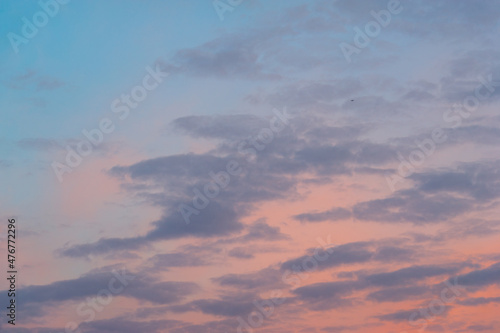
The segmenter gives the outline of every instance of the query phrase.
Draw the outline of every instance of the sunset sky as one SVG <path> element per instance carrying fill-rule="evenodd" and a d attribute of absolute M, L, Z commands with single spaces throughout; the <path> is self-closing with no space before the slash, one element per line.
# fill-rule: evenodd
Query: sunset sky
<path fill-rule="evenodd" d="M 0 1 L 0 266 L 4 277 L 0 285 L 0 331 L 26 333 L 267 333 L 304 332 L 321 333 L 500 332 L 500 81 L 500 2 L 483 0 L 167 0 L 84 0 Z M 7 223 L 16 220 L 16 325 L 8 324 Z"/>

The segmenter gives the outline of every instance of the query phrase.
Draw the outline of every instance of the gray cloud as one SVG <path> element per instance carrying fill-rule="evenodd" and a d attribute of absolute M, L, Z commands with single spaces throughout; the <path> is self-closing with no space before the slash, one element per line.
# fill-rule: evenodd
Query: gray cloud
<path fill-rule="evenodd" d="M 245 114 L 240 115 L 227 115 L 205 116 L 189 116 L 178 118 L 172 122 L 172 127 L 179 129 L 196 138 L 206 138 L 232 140 L 242 140 L 249 136 L 254 134 L 269 125 L 269 121 L 253 115 Z"/>
<path fill-rule="evenodd" d="M 257 43 L 257 38 L 262 37 L 261 42 L 268 41 L 274 37 L 274 33 L 268 31 L 268 35 L 265 36 L 258 33 L 250 34 L 245 33 L 237 35 L 229 35 L 215 39 L 202 45 L 177 51 L 173 57 L 167 60 L 160 60 L 159 63 L 163 68 L 167 72 L 175 74 L 183 74 L 206 77 L 214 76 L 220 78 L 270 79 L 275 80 L 282 77 L 269 69 L 269 65 L 265 67 L 257 50 L 262 50 Z"/>
<path fill-rule="evenodd" d="M 175 253 L 158 254 L 154 256 L 148 260 L 149 264 L 158 269 L 167 270 L 172 267 L 191 267 L 207 265 L 209 260 L 200 256 L 200 254 L 193 253 L 177 252 L 173 252 Z"/>
<path fill-rule="evenodd" d="M 500 284 L 500 261 L 484 269 L 476 270 L 466 274 L 460 275 L 457 278 L 458 284 L 464 286 L 478 287 L 482 287 L 494 284 Z"/>
<path fill-rule="evenodd" d="M 366 298 L 378 302 L 397 302 L 406 301 L 412 299 L 418 299 L 428 297 L 430 289 L 428 286 L 409 286 L 411 287 L 388 288 L 369 293 Z"/>
<path fill-rule="evenodd" d="M 472 207 L 472 203 L 468 200 L 445 193 L 441 193 L 432 195 L 423 193 L 417 190 L 403 190 L 396 192 L 393 196 L 383 199 L 377 199 L 356 204 L 353 208 L 354 217 L 360 220 L 395 223 L 396 222 L 408 222 L 416 224 L 438 223 L 460 215 Z"/>
<path fill-rule="evenodd" d="M 254 258 L 254 254 L 248 249 L 238 247 L 230 250 L 228 253 L 229 256 L 234 257 L 240 259 L 249 259 Z"/>
<path fill-rule="evenodd" d="M 123 317 L 101 320 L 97 320 L 80 324 L 78 328 L 84 333 L 116 333 L 120 332 L 124 333 L 144 331 L 155 333 L 163 332 L 166 329 L 172 329 L 179 326 L 183 322 L 175 320 L 161 320 L 139 321 L 133 321 Z"/>
<path fill-rule="evenodd" d="M 388 262 L 405 262 L 412 259 L 417 252 L 415 247 L 399 245 L 390 241 L 382 241 L 378 242 L 355 242 L 340 245 L 326 249 L 319 248 L 308 250 L 309 254 L 283 262 L 280 267 L 281 270 L 289 270 L 299 272 L 307 270 L 311 270 L 311 262 L 315 263 L 314 269 L 323 270 L 344 265 L 366 263 L 371 261 Z"/>
<path fill-rule="evenodd" d="M 490 161 L 482 163 L 466 163 L 460 164 L 454 171 L 439 171 L 431 173 L 422 173 L 411 176 L 417 183 L 418 189 L 424 192 L 431 193 L 451 193 L 462 194 L 479 201 L 490 200 L 494 199 L 500 196 L 500 192 L 499 188 L 500 182 L 500 177 L 498 173 L 500 169 L 500 161 Z"/>
<path fill-rule="evenodd" d="M 458 301 L 457 303 L 461 305 L 470 306 L 475 306 L 484 305 L 492 303 L 500 303 L 500 297 L 479 297 L 475 298 L 466 298 L 468 299 Z"/>
<path fill-rule="evenodd" d="M 320 175 L 328 175 L 350 173 L 350 165 L 366 165 L 379 164 L 392 158 L 392 148 L 364 141 L 356 141 L 333 145 L 316 146 L 301 139 L 294 139 L 291 132 L 278 137 L 264 150 L 258 153 L 256 161 L 245 161 L 242 156 L 236 157 L 244 171 L 241 175 L 231 177 L 229 185 L 219 191 L 218 196 L 210 201 L 207 207 L 197 215 L 191 215 L 191 224 L 186 224 L 178 209 L 180 204 L 191 204 L 196 189 L 203 189 L 206 184 L 213 181 L 210 171 L 216 173 L 225 169 L 228 162 L 233 161 L 232 155 L 219 156 L 216 151 L 210 154 L 188 154 L 174 155 L 146 160 L 127 166 L 115 166 L 108 173 L 123 180 L 127 189 L 146 202 L 164 208 L 164 214 L 160 219 L 151 223 L 152 229 L 146 235 L 121 239 L 105 238 L 94 243 L 70 246 L 61 250 L 61 254 L 73 257 L 102 254 L 117 250 L 137 250 L 151 242 L 192 236 L 202 238 L 228 236 L 242 231 L 244 227 L 239 219 L 249 213 L 256 203 L 279 198 L 289 198 L 297 195 L 295 187 L 299 180 L 290 176 L 312 171 Z M 240 240 L 249 241 L 259 238 L 273 240 L 286 239 L 279 229 L 263 224 L 248 227 L 249 233 Z M 209 127 L 228 126 L 227 118 L 222 117 L 214 117 L 208 128 L 203 126 L 197 119 L 191 119 L 183 126 L 188 129 L 192 135 L 212 136 Z M 304 133 L 304 130 L 298 129 L 296 134 Z M 263 168 L 270 172 L 262 173 Z"/>
<path fill-rule="evenodd" d="M 362 277 L 369 285 L 378 286 L 392 286 L 399 285 L 421 280 L 425 278 L 446 275 L 450 275 L 458 272 L 462 268 L 456 265 L 448 266 L 438 265 L 440 266 L 429 265 L 425 266 L 414 266 L 403 268 L 393 272 L 373 274 Z"/>
<path fill-rule="evenodd" d="M 309 222 L 332 221 L 343 220 L 347 219 L 351 217 L 351 213 L 348 209 L 337 207 L 338 208 L 333 208 L 327 211 L 311 213 L 307 213 L 299 214 L 292 217 L 298 221 L 305 222 Z"/>
<path fill-rule="evenodd" d="M 458 332 L 470 332 L 472 331 L 477 332 L 481 332 L 490 331 L 490 332 L 495 329 L 495 325 L 491 324 L 492 325 L 476 324 L 474 325 L 470 325 L 465 328 L 466 329 L 460 330 L 455 331 Z"/>
<path fill-rule="evenodd" d="M 343 282 L 326 282 L 313 284 L 297 288 L 292 291 L 300 299 L 306 302 L 311 310 L 318 311 L 322 311 L 342 306 L 350 305 L 351 301 L 343 297 L 350 295 L 354 291 L 360 288 L 360 283 L 356 281 L 349 281 Z"/>
<path fill-rule="evenodd" d="M 382 321 L 398 322 L 409 321 L 411 317 L 413 323 L 415 323 L 420 327 L 419 323 L 426 323 L 427 319 L 426 314 L 428 313 L 428 309 L 424 308 L 418 308 L 416 309 L 399 311 L 383 315 L 374 317 Z M 443 311 L 435 315 L 441 317 L 446 317 L 452 306 L 445 306 Z"/>
<path fill-rule="evenodd" d="M 96 296 L 100 290 L 108 290 L 110 281 L 114 281 L 113 285 L 116 290 L 118 283 L 122 283 L 123 288 L 119 295 L 124 297 L 128 297 L 159 304 L 165 304 L 179 301 L 198 290 L 198 285 L 188 282 L 162 282 L 155 279 L 142 273 L 132 273 L 128 271 L 123 271 L 117 270 L 118 274 L 127 282 L 123 284 L 118 277 L 110 272 L 100 271 L 94 271 L 75 279 L 58 281 L 45 285 L 32 285 L 21 288 L 19 292 L 23 298 L 22 307 L 34 304 L 80 300 L 90 296 Z"/>
<path fill-rule="evenodd" d="M 255 306 L 251 301 L 244 302 L 240 301 L 231 301 L 211 299 L 194 300 L 191 304 L 198 308 L 202 312 L 206 314 L 210 314 L 218 316 L 237 316 L 246 315 L 253 311 Z"/>
<path fill-rule="evenodd" d="M 223 287 L 228 287 L 240 290 L 273 289 L 283 288 L 287 285 L 282 281 L 283 273 L 272 267 L 268 267 L 257 272 L 244 274 L 228 274 L 218 277 L 212 279 L 212 281 Z"/>
<path fill-rule="evenodd" d="M 203 210 L 203 214 L 195 215 L 191 218 L 191 224 L 186 224 L 182 216 L 179 212 L 175 211 L 152 223 L 154 229 L 149 232 L 144 236 L 125 238 L 103 238 L 94 243 L 76 245 L 63 248 L 57 251 L 63 256 L 76 257 L 84 257 L 90 255 L 98 255 L 107 253 L 112 251 L 138 249 L 148 246 L 149 242 L 172 239 L 190 236 L 204 238 L 208 237 L 230 235 L 238 232 L 243 229 L 243 225 L 237 221 L 238 214 L 230 207 L 221 207 L 217 202 L 213 202 Z"/>

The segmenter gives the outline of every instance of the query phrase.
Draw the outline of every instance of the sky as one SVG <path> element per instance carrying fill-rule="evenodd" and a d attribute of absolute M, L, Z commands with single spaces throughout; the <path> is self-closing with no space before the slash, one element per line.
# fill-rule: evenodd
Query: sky
<path fill-rule="evenodd" d="M 494 1 L 438 0 L 193 0 L 145 1 L 8 0 L 0 2 L 0 252 L 3 281 L 0 285 L 1 331 L 27 333 L 197 333 L 336 332 L 341 333 L 500 332 L 500 273 L 500 46 L 498 42 L 500 4 Z M 15 280 L 9 281 L 8 262 L 8 228 L 15 228 Z M 15 318 L 9 317 L 11 300 L 15 299 Z"/>

